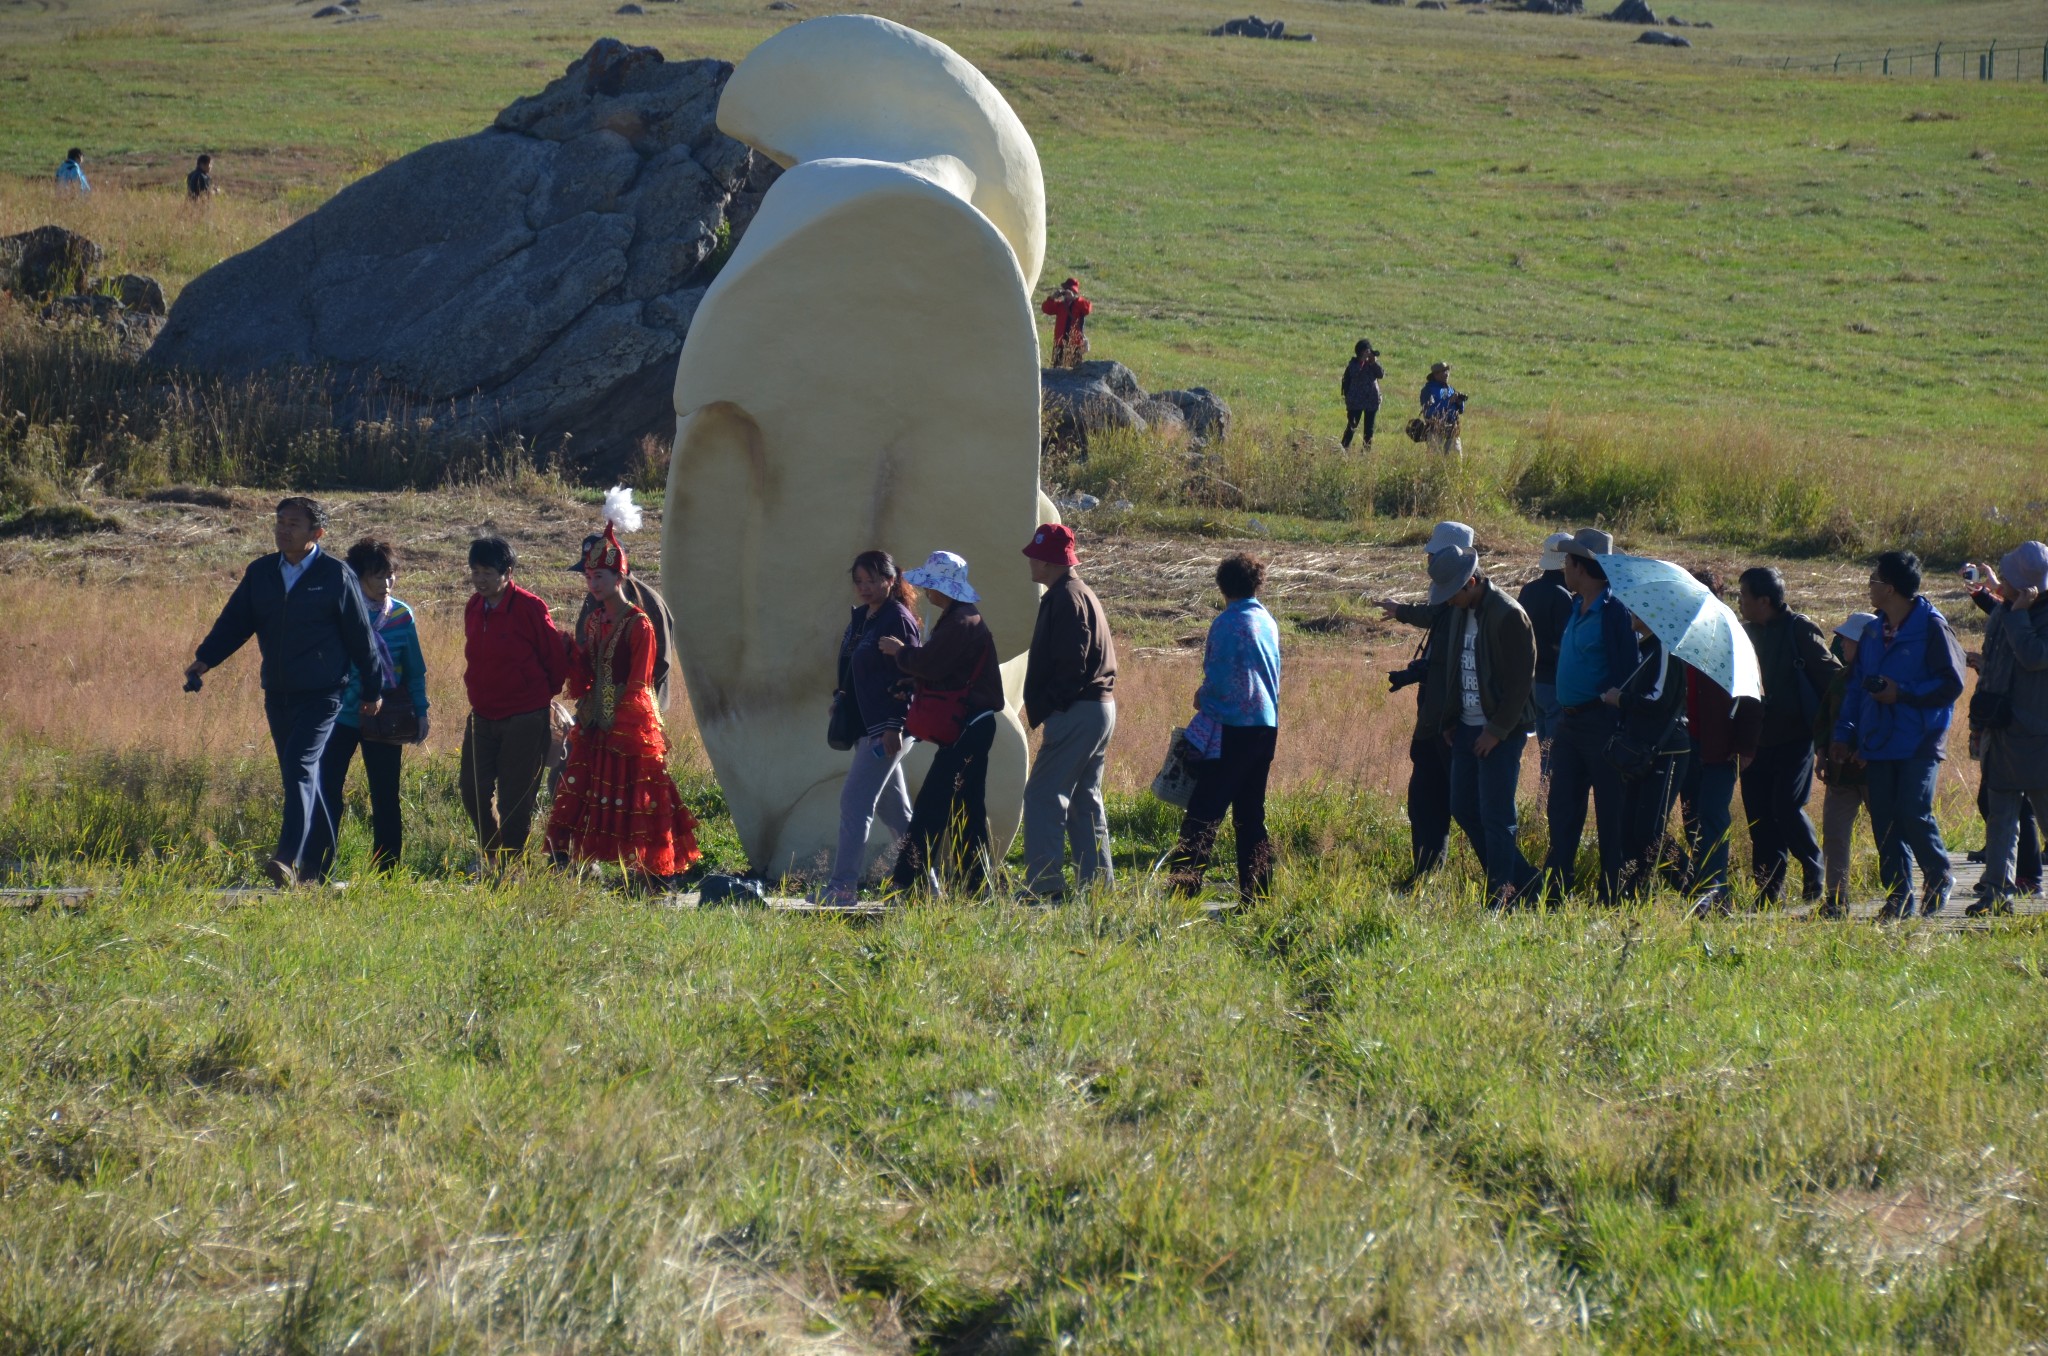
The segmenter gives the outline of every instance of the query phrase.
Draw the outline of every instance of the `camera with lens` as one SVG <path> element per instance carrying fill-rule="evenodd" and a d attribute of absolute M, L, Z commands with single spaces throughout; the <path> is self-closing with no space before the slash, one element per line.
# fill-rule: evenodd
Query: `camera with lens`
<path fill-rule="evenodd" d="M 1388 673 L 1389 692 L 1398 692 L 1407 687 L 1421 683 L 1427 675 L 1430 661 L 1426 658 L 1419 657 L 1412 660 L 1402 668 Z"/>
<path fill-rule="evenodd" d="M 1883 677 L 1872 675 L 1864 678 L 1863 685 L 1865 691 L 1872 694 L 1877 694 L 1884 691 L 1887 680 Z"/>

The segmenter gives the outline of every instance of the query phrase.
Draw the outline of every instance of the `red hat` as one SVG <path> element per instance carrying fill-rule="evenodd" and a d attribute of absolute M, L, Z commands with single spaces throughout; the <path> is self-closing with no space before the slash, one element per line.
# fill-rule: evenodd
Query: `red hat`
<path fill-rule="evenodd" d="M 593 569 L 608 570 L 624 576 L 629 569 L 625 552 L 617 537 L 614 524 L 607 522 L 602 536 L 594 540 L 584 553 L 583 568 L 586 573 Z"/>
<path fill-rule="evenodd" d="M 1021 553 L 1030 558 L 1070 567 L 1078 564 L 1074 547 L 1075 537 L 1069 528 L 1057 523 L 1048 523 L 1040 526 L 1036 531 L 1030 544 Z"/>

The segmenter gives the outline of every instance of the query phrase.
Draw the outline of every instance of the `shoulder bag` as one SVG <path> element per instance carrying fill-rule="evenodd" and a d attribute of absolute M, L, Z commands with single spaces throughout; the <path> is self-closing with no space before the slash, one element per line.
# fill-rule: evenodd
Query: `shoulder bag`
<path fill-rule="evenodd" d="M 1191 802 L 1196 787 L 1197 779 L 1184 728 L 1174 728 L 1164 762 L 1152 781 L 1150 789 L 1153 796 L 1166 804 L 1185 810 Z"/>
<path fill-rule="evenodd" d="M 967 698 L 986 665 L 988 650 L 986 643 L 967 683 L 958 689 L 934 689 L 918 683 L 906 716 L 904 730 L 909 737 L 942 746 L 949 746 L 960 738 L 967 722 Z"/>

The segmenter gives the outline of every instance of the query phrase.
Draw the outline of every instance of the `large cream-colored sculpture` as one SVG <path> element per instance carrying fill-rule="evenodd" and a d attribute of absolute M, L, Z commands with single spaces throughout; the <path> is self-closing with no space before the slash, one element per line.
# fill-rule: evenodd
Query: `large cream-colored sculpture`
<path fill-rule="evenodd" d="M 663 583 L 677 620 L 679 654 L 704 742 L 753 867 L 772 875 L 827 866 L 836 840 L 838 795 L 850 754 L 831 751 L 823 738 L 839 640 L 852 602 L 846 569 L 861 550 L 885 548 L 907 569 L 938 548 L 964 554 L 1001 653 L 1013 708 L 1038 597 L 1019 552 L 1047 506 L 1038 490 L 1039 364 L 1031 296 L 1044 251 L 1043 183 L 1035 150 L 1017 117 L 987 79 L 946 46 L 880 17 L 838 16 L 801 23 L 764 42 L 737 68 L 720 101 L 719 126 L 786 168 L 696 313 L 680 358 L 674 401 L 679 421 L 666 501 Z M 1027 755 L 1023 729 L 1013 710 L 1003 715 L 988 782 L 992 832 L 1004 850 L 1018 825 Z M 913 782 L 930 759 L 912 759 Z"/>

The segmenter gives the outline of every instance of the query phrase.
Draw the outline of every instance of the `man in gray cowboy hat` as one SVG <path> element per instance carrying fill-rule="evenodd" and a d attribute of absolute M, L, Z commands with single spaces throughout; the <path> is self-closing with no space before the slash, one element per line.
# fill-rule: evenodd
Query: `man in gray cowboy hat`
<path fill-rule="evenodd" d="M 1439 865 L 1447 851 L 1452 823 L 1449 748 L 1425 729 L 1422 720 L 1423 691 L 1420 685 L 1428 667 L 1432 640 L 1427 634 L 1411 663 L 1389 676 L 1391 690 L 1417 684 L 1417 721 L 1410 740 L 1411 773 L 1406 790 L 1406 809 L 1411 835 L 1411 872 L 1405 884 L 1411 885 Z M 1426 560 L 1434 560 L 1448 551 L 1475 549 L 1474 529 L 1463 523 L 1447 519 L 1436 524 L 1424 547 Z M 1377 602 L 1386 617 L 1430 632 L 1444 609 L 1442 605 L 1410 604 L 1388 597 Z"/>
<path fill-rule="evenodd" d="M 1478 553 L 1470 547 L 1453 547 L 1429 557 L 1430 603 L 1438 612 L 1430 634 L 1428 675 L 1423 683 L 1420 724 L 1423 734 L 1449 751 L 1450 807 L 1485 870 L 1489 908 L 1513 908 L 1536 874 L 1519 849 L 1516 795 L 1523 751 L 1532 727 L 1531 689 L 1535 667 L 1535 641 L 1527 614 L 1480 571 Z"/>
<path fill-rule="evenodd" d="M 1620 725 L 1619 710 L 1601 701 L 1604 692 L 1624 686 L 1638 663 L 1638 647 L 1629 612 L 1611 593 L 1601 558 L 1613 552 L 1613 537 L 1604 531 L 1579 529 L 1562 548 L 1564 581 L 1576 599 L 1559 642 L 1556 697 L 1560 710 L 1552 751 L 1547 810 L 1551 843 L 1543 867 L 1548 898 L 1555 900 L 1574 885 L 1577 854 L 1585 823 L 1588 795 L 1592 796 L 1601 864 L 1599 892 L 1602 902 L 1615 901 L 1628 854 L 1623 822 L 1625 786 L 1606 749 Z"/>

